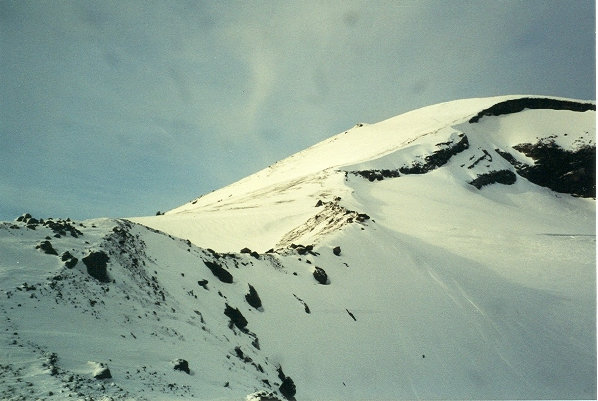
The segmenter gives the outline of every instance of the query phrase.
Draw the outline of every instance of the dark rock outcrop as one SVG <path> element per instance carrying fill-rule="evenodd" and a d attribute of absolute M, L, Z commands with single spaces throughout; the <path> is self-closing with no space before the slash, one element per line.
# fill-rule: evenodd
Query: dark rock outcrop
<path fill-rule="evenodd" d="M 208 280 L 203 279 L 205 280 L 200 280 L 198 281 L 198 285 L 202 286 L 204 289 L 208 290 L 207 283 L 208 285 Z"/>
<path fill-rule="evenodd" d="M 478 175 L 475 179 L 468 183 L 472 185 L 478 189 L 480 189 L 484 186 L 492 184 L 497 183 L 508 185 L 513 185 L 516 181 L 516 174 L 509 170 L 498 170 Z"/>
<path fill-rule="evenodd" d="M 285 375 L 281 367 L 278 367 L 278 377 L 282 382 L 279 388 L 280 393 L 289 400 L 295 400 L 296 388 L 293 380 L 289 377 Z"/>
<path fill-rule="evenodd" d="M 248 396 L 247 399 L 249 399 L 257 401 L 281 401 L 281 399 L 276 396 L 273 392 L 269 391 L 261 390 Z M 266 381 L 266 382 L 269 386 L 269 382 Z"/>
<path fill-rule="evenodd" d="M 456 142 L 449 142 L 437 144 L 441 149 L 432 153 L 424 158 L 424 163 L 414 163 L 410 166 L 404 166 L 399 169 L 400 173 L 405 174 L 423 174 L 442 166 L 448 162 L 451 157 L 469 148 L 469 141 L 466 135 L 460 134 L 459 136 L 460 140 Z"/>
<path fill-rule="evenodd" d="M 552 140 L 547 138 L 539 141 L 535 144 L 526 143 L 517 145 L 513 148 L 534 160 L 534 166 L 519 162 L 509 152 L 497 151 L 502 157 L 514 166 L 518 174 L 535 184 L 549 188 L 556 192 L 567 193 L 577 196 L 595 198 L 596 194 L 596 148 L 591 146 L 584 146 L 574 151 L 563 149 Z"/>
<path fill-rule="evenodd" d="M 175 370 L 176 370 L 184 372 L 190 375 L 190 371 L 188 361 L 179 358 L 172 361 L 174 371 Z"/>
<path fill-rule="evenodd" d="M 357 175 L 369 180 L 370 182 L 377 181 L 381 181 L 385 178 L 393 178 L 400 177 L 400 173 L 399 170 L 383 169 L 380 170 L 376 169 L 371 170 L 366 170 L 350 171 L 351 174 Z"/>
<path fill-rule="evenodd" d="M 78 259 L 72 255 L 69 251 L 65 251 L 61 256 L 61 260 L 65 262 L 65 267 L 71 269 L 76 266 L 77 262 L 78 264 Z"/>
<path fill-rule="evenodd" d="M 103 251 L 93 251 L 87 256 L 81 259 L 85 265 L 87 269 L 87 273 L 96 279 L 101 282 L 106 283 L 110 282 L 107 272 L 107 265 L 109 258 L 107 254 Z"/>
<path fill-rule="evenodd" d="M 340 246 L 337 246 L 333 248 L 333 253 L 334 255 L 339 256 L 341 254 L 341 250 Z"/>
<path fill-rule="evenodd" d="M 204 263 L 210 270 L 221 282 L 226 283 L 233 283 L 233 277 L 231 273 L 230 273 L 220 265 L 217 263 L 209 261 L 204 261 Z"/>
<path fill-rule="evenodd" d="M 259 310 L 262 306 L 262 302 L 257 292 L 254 287 L 250 284 L 248 284 L 249 288 L 249 293 L 245 294 L 245 298 L 249 305 Z"/>
<path fill-rule="evenodd" d="M 321 268 L 316 266 L 314 270 L 313 275 L 316 280 L 319 284 L 326 285 L 330 283 L 327 274 L 324 269 Z"/>
<path fill-rule="evenodd" d="M 544 98 L 534 98 L 524 97 L 526 98 L 513 99 L 498 103 L 486 109 L 481 111 L 475 116 L 470 119 L 468 123 L 477 123 L 483 116 L 496 116 L 516 113 L 524 110 L 525 109 L 542 109 L 563 110 L 567 110 L 579 112 L 584 112 L 590 110 L 596 110 L 596 105 L 591 103 L 584 103 L 572 101 Z"/>
<path fill-rule="evenodd" d="M 54 249 L 50 241 L 47 240 L 42 242 L 38 245 L 35 247 L 41 250 L 46 254 L 54 255 L 58 255 L 57 251 Z"/>
<path fill-rule="evenodd" d="M 239 310 L 238 308 L 234 308 L 227 304 L 225 304 L 225 309 L 224 314 L 228 317 L 229 317 L 232 323 L 240 329 L 244 331 L 246 327 L 248 323 L 248 322 Z"/>
<path fill-rule="evenodd" d="M 109 368 L 106 364 L 102 363 L 99 363 L 97 367 L 93 372 L 93 377 L 98 380 L 108 379 L 112 378 L 112 376 Z"/>

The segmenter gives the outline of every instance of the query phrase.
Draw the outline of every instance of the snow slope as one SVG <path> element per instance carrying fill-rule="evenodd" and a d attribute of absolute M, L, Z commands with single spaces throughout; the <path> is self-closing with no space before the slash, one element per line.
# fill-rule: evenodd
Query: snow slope
<path fill-rule="evenodd" d="M 211 400 L 285 398 L 303 400 L 487 399 L 592 399 L 596 397 L 595 178 L 585 159 L 595 153 L 595 104 L 558 98 L 509 96 L 450 102 L 424 108 L 372 125 L 360 124 L 223 189 L 207 194 L 163 215 L 122 220 L 102 219 L 81 222 L 24 219 L 0 224 L 0 317 L 5 325 L 0 334 L 0 398 L 15 399 L 188 399 Z M 90 267 L 82 260 L 94 252 L 109 256 L 105 269 Z M 98 380 L 93 377 L 99 366 L 109 367 L 112 378 Z M 188 361 L 189 373 L 174 369 L 176 359 Z M 562 181 L 573 194 L 561 191 Z"/>

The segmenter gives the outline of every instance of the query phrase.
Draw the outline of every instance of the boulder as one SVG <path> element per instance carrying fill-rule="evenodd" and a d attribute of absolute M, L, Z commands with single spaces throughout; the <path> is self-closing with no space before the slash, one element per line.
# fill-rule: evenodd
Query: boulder
<path fill-rule="evenodd" d="M 214 262 L 208 261 L 204 261 L 204 263 L 219 280 L 224 283 L 233 283 L 233 276 L 225 269 L 220 265 Z"/>
<path fill-rule="evenodd" d="M 262 308 L 262 302 L 257 292 L 254 287 L 250 284 L 248 284 L 249 288 L 249 293 L 245 294 L 245 298 L 249 305 L 255 308 L 256 309 L 261 310 Z"/>
<path fill-rule="evenodd" d="M 282 382 L 279 388 L 280 393 L 286 398 L 290 400 L 295 400 L 296 388 L 295 384 L 291 378 L 285 375 L 280 365 L 277 370 L 279 378 Z"/>
<path fill-rule="evenodd" d="M 107 263 L 109 259 L 108 255 L 103 251 L 91 251 L 90 254 L 82 259 L 87 268 L 87 273 L 96 279 L 101 282 L 106 283 L 110 282 L 107 272 Z"/>
<path fill-rule="evenodd" d="M 224 314 L 228 317 L 230 318 L 231 322 L 241 330 L 245 330 L 246 326 L 247 326 L 248 322 L 241 313 L 238 308 L 234 308 L 232 307 L 227 304 L 225 304 L 225 309 Z"/>
<path fill-rule="evenodd" d="M 190 371 L 188 363 L 189 362 L 184 359 L 179 358 L 172 361 L 174 371 L 175 370 L 177 370 L 190 374 Z"/>
<path fill-rule="evenodd" d="M 313 275 L 316 280 L 319 284 L 326 285 L 330 283 L 328 279 L 328 277 L 325 271 L 321 268 L 316 266 L 314 270 Z"/>
<path fill-rule="evenodd" d="M 92 373 L 93 378 L 97 380 L 109 379 L 112 378 L 110 370 L 107 364 L 103 363 L 91 362 L 91 363 L 94 368 L 94 369 Z"/>
<path fill-rule="evenodd" d="M 50 241 L 47 240 L 42 242 L 36 247 L 42 250 L 45 254 L 55 255 L 57 256 L 58 254 L 56 250 L 53 247 Z"/>

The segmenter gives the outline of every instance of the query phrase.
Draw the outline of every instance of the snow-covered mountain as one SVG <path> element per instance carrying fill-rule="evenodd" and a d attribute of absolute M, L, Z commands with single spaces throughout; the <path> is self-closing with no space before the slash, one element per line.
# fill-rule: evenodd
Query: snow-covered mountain
<path fill-rule="evenodd" d="M 373 125 L 360 124 L 225 188 L 206 194 L 160 216 L 74 221 L 26 216 L 0 224 L 0 316 L 5 326 L 0 335 L 0 399 L 141 399 L 256 400 L 263 399 L 331 400 L 596 398 L 595 102 L 533 96 L 510 96 L 449 102 L 416 110 Z"/>

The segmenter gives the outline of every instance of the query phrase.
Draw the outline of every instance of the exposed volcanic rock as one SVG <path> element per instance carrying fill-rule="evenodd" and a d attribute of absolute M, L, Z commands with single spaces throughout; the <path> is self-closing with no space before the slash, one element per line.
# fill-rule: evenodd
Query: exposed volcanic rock
<path fill-rule="evenodd" d="M 229 283 L 233 283 L 233 277 L 231 273 L 230 273 L 218 263 L 210 261 L 204 261 L 204 263 L 210 270 L 221 282 L 231 284 Z"/>
<path fill-rule="evenodd" d="M 451 157 L 469 148 L 469 141 L 466 135 L 462 134 L 458 136 L 461 139 L 455 142 L 451 141 L 444 143 L 436 144 L 440 149 L 424 157 L 424 163 L 416 161 L 410 166 L 401 167 L 399 170 L 402 174 L 423 174 L 446 164 Z"/>
<path fill-rule="evenodd" d="M 474 180 L 468 183 L 472 185 L 479 189 L 480 189 L 484 186 L 493 184 L 498 183 L 508 185 L 513 185 L 516 181 L 516 174 L 509 170 L 498 170 L 478 175 Z"/>
<path fill-rule="evenodd" d="M 515 167 L 519 175 L 538 185 L 550 188 L 554 191 L 584 197 L 596 197 L 596 151 L 595 146 L 583 146 L 576 150 L 566 150 L 557 145 L 553 140 L 539 140 L 536 144 L 526 143 L 513 146 L 514 149 L 533 159 L 535 163 L 531 165 L 520 162 L 512 155 L 506 151 L 496 150 L 502 157 Z"/>
<path fill-rule="evenodd" d="M 88 274 L 96 279 L 101 282 L 106 283 L 110 282 L 107 272 L 107 263 L 109 259 L 108 255 L 103 251 L 92 251 L 87 256 L 82 259 L 83 263 L 86 265 Z"/>
<path fill-rule="evenodd" d="M 470 123 L 475 123 L 485 116 L 496 116 L 515 113 L 522 111 L 525 109 L 542 109 L 563 110 L 567 110 L 579 112 L 584 112 L 590 110 L 596 110 L 596 105 L 591 103 L 583 103 L 574 101 L 544 98 L 537 98 L 526 97 L 522 98 L 509 100 L 498 103 L 480 112 L 469 120 Z"/>

